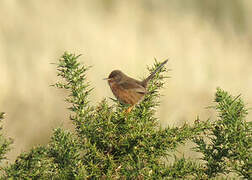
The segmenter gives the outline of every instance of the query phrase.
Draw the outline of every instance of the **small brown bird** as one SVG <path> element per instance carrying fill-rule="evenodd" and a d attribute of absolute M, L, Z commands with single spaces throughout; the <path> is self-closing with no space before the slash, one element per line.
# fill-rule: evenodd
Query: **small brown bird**
<path fill-rule="evenodd" d="M 109 77 L 104 79 L 104 80 L 108 80 L 108 83 L 113 93 L 118 100 L 126 104 L 130 104 L 131 106 L 125 111 L 128 113 L 131 111 L 135 104 L 137 104 L 144 96 L 147 92 L 147 87 L 148 83 L 161 68 L 167 63 L 168 59 L 167 59 L 152 73 L 145 79 L 143 81 L 139 81 L 129 77 L 119 70 L 115 70 L 110 73 Z"/>

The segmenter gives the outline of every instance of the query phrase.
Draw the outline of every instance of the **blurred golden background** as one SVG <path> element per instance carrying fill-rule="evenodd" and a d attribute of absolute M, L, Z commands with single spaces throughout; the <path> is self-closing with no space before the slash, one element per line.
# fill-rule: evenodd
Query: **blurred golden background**
<path fill-rule="evenodd" d="M 63 100 L 66 93 L 49 86 L 57 80 L 55 66 L 49 63 L 57 62 L 57 60 L 66 50 L 77 54 L 83 54 L 81 60 L 84 64 L 93 66 L 87 75 L 94 89 L 92 97 L 94 105 L 104 98 L 113 96 L 108 85 L 102 79 L 115 69 L 119 69 L 134 78 L 141 78 L 148 75 L 146 65 L 153 65 L 154 57 L 161 61 L 169 57 L 167 67 L 173 70 L 168 73 L 172 78 L 168 79 L 164 90 L 162 90 L 161 105 L 158 109 L 157 117 L 161 119 L 163 125 L 177 126 L 185 122 L 193 122 L 198 115 L 203 120 L 209 118 L 215 118 L 214 112 L 206 107 L 213 104 L 215 90 L 218 86 L 236 95 L 241 94 L 248 106 L 251 107 L 252 101 L 252 22 L 252 0 L 203 0 L 154 0 L 125 1 L 109 0 L 74 0 L 42 0 L 38 1 L 0 0 L 0 111 L 6 112 L 6 118 L 4 124 L 4 132 L 6 136 L 14 138 L 14 144 L 8 158 L 13 161 L 20 152 L 28 150 L 35 145 L 48 143 L 53 128 L 60 126 L 70 127 L 69 113 L 66 109 L 67 105 Z M 247 118 L 251 120 L 251 113 Z"/>

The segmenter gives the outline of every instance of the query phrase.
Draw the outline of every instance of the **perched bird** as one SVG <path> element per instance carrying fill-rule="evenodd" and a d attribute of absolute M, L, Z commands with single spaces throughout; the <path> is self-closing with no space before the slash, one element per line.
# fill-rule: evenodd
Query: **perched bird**
<path fill-rule="evenodd" d="M 154 72 L 150 74 L 147 78 L 142 81 L 139 81 L 129 77 L 119 70 L 115 70 L 110 73 L 109 77 L 103 80 L 107 80 L 110 87 L 113 93 L 118 100 L 123 103 L 132 105 L 125 111 L 128 113 L 131 111 L 135 104 L 137 104 L 144 96 L 147 92 L 147 87 L 148 83 L 154 76 L 168 61 L 168 59 L 159 65 Z"/>

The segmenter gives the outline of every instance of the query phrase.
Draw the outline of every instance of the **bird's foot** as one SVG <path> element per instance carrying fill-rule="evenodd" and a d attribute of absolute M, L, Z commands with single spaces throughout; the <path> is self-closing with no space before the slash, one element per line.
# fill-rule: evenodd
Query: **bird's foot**
<path fill-rule="evenodd" d="M 125 112 L 126 114 L 130 113 L 134 106 L 134 105 L 130 106 Z"/>

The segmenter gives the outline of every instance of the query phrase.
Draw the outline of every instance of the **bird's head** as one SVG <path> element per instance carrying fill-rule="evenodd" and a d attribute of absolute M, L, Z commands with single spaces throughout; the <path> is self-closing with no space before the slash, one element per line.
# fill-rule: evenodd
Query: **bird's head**
<path fill-rule="evenodd" d="M 116 83 L 120 82 L 120 81 L 125 75 L 119 70 L 115 70 L 111 72 L 108 78 L 103 79 L 106 80 L 108 80 L 109 83 Z"/>

